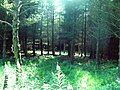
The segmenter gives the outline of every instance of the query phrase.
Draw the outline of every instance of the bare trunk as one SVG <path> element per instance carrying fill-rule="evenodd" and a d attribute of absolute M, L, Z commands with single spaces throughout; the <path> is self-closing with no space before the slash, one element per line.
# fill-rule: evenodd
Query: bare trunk
<path fill-rule="evenodd" d="M 73 61 L 74 57 L 74 41 L 73 40 L 69 43 L 71 44 L 70 53 L 70 57 Z"/>
<path fill-rule="evenodd" d="M 95 44 L 94 39 L 91 39 L 90 52 L 90 57 L 88 58 L 93 59 L 95 59 L 96 56 L 95 55 L 96 51 L 95 48 L 96 50 L 95 46 L 96 48 Z"/>
<path fill-rule="evenodd" d="M 33 48 L 33 56 L 35 56 L 35 31 L 33 34 L 32 40 L 33 38 L 32 50 Z"/>
<path fill-rule="evenodd" d="M 99 60 L 99 40 L 97 40 L 96 47 L 96 63 L 99 68 L 100 61 Z"/>
<path fill-rule="evenodd" d="M 49 38 L 47 41 L 48 46 L 47 44 L 47 50 L 49 56 L 49 46 L 50 48 L 49 42 Z"/>
<path fill-rule="evenodd" d="M 59 38 L 59 55 L 61 55 L 61 42 Z"/>
<path fill-rule="evenodd" d="M 25 38 L 24 45 L 25 43 L 24 47 L 24 52 L 26 57 L 27 55 L 27 32 L 25 30 Z"/>
<path fill-rule="evenodd" d="M 78 44 L 78 49 L 77 47 L 78 51 L 77 49 L 79 56 L 80 54 L 80 44 Z"/>
<path fill-rule="evenodd" d="M 74 58 L 74 43 L 75 45 L 74 40 L 70 40 L 72 41 L 68 42 L 68 55 L 71 59 L 71 62 Z"/>
<path fill-rule="evenodd" d="M 82 38 L 81 45 L 81 57 L 83 57 L 83 52 L 84 44 L 83 46 L 84 40 L 84 34 L 83 36 L 84 33 L 82 29 L 82 33 L 81 40 Z"/>
<path fill-rule="evenodd" d="M 118 66 L 118 77 L 120 80 L 120 37 L 119 39 L 119 58 L 118 63 L 119 61 Z"/>
<path fill-rule="evenodd" d="M 23 40 L 24 38 L 23 43 L 23 51 L 26 57 L 27 55 L 27 31 L 25 29 L 24 33 L 25 33 Z"/>
<path fill-rule="evenodd" d="M 20 64 L 22 64 L 20 50 L 19 37 L 19 25 L 20 23 L 18 15 L 19 17 L 19 9 L 17 6 L 16 10 L 17 9 L 17 11 L 15 11 L 15 13 L 13 17 L 13 22 L 12 20 L 13 25 L 11 26 L 13 26 L 12 30 L 13 28 L 12 32 L 13 38 L 12 37 L 13 46 L 13 50 L 15 61 L 16 59 L 17 68 L 20 69 Z"/>
<path fill-rule="evenodd" d="M 20 54 L 20 47 L 18 33 L 18 29 L 15 27 L 17 26 L 13 27 L 13 31 L 12 34 L 13 32 L 13 37 L 12 42 L 13 40 L 13 51 L 15 59 L 17 64 L 17 67 L 19 70 L 20 66 L 20 59 L 21 61 Z M 13 21 L 13 23 L 17 23 L 15 22 Z"/>
<path fill-rule="evenodd" d="M 43 55 L 43 42 L 42 37 L 40 41 L 41 47 L 41 55 Z"/>
<path fill-rule="evenodd" d="M 48 16 L 48 12 L 47 15 L 47 51 L 49 56 L 49 45 L 50 47 L 49 42 L 49 33 L 48 26 L 49 28 Z"/>
<path fill-rule="evenodd" d="M 3 49 L 2 54 L 3 62 L 3 66 L 5 64 L 6 54 L 6 30 L 4 30 L 3 41 Z"/>
<path fill-rule="evenodd" d="M 65 43 L 63 43 L 63 51 L 64 51 L 64 54 L 66 50 L 66 44 Z M 68 49 L 69 49 L 69 42 L 68 42 Z M 68 52 L 70 52 L 68 51 Z M 69 53 L 68 54 L 69 54 Z"/>
<path fill-rule="evenodd" d="M 4 65 L 6 61 L 5 62 L 6 56 L 6 30 L 7 32 L 6 27 L 6 23 L 4 27 L 4 28 L 3 41 L 3 51 L 2 52 L 3 64 Z M 5 15 L 5 20 L 7 20 L 7 17 Z"/>
<path fill-rule="evenodd" d="M 67 45 L 68 43 L 68 55 L 70 58 L 71 54 L 71 43 L 68 41 Z M 64 45 L 64 52 L 65 50 L 65 43 Z"/>
<path fill-rule="evenodd" d="M 33 56 L 35 56 L 35 41 L 36 29 L 36 24 L 34 24 L 32 30 L 33 28 L 32 32 L 33 36 L 32 34 L 32 39 L 33 43 L 32 44 Z"/>
<path fill-rule="evenodd" d="M 40 47 L 41 51 L 41 55 L 43 55 L 43 42 L 42 37 L 43 25 L 43 17 L 41 18 L 41 22 L 40 35 L 40 45 L 41 49 Z"/>
<path fill-rule="evenodd" d="M 54 57 L 55 53 L 55 49 L 54 36 L 54 10 L 53 10 L 52 23 L 52 54 Z"/>
<path fill-rule="evenodd" d="M 61 44 L 60 33 L 60 13 L 59 15 L 59 55 L 61 55 Z"/>
<path fill-rule="evenodd" d="M 84 57 L 86 57 L 86 32 L 87 24 L 86 26 L 87 21 L 86 10 L 86 5 L 85 7 L 85 15 L 84 13 L 85 17 L 85 22 L 84 35 Z"/>

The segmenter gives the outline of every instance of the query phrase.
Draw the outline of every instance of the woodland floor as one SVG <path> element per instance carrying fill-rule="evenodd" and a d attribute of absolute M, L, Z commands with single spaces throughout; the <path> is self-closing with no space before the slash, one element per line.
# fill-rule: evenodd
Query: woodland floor
<path fill-rule="evenodd" d="M 108 63 L 101 64 L 99 69 L 96 69 L 96 67 L 94 61 L 92 61 L 85 59 L 76 59 L 76 61 L 72 64 L 68 61 L 70 60 L 64 60 L 64 58 L 61 59 L 63 60 L 58 60 L 60 59 L 59 57 L 47 56 L 42 56 L 38 58 L 25 59 L 24 57 L 24 64 L 22 67 L 22 72 L 19 73 L 17 84 L 16 81 L 16 72 L 15 65 L 8 62 L 8 64 L 3 67 L 1 64 L 0 69 L 0 90 L 3 90 L 3 86 L 6 87 L 4 90 L 120 90 L 120 84 L 119 84 L 116 82 L 117 78 L 117 65 L 112 64 L 111 62 L 106 62 Z M 7 75 L 7 79 L 6 77 L 5 75 Z"/>

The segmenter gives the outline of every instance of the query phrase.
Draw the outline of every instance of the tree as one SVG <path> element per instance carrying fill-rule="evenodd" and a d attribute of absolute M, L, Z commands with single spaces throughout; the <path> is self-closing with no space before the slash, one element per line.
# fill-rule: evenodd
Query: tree
<path fill-rule="evenodd" d="M 54 39 L 55 41 L 54 34 L 54 6 L 52 6 L 52 12 L 51 10 L 52 16 L 52 22 L 51 20 L 52 26 L 52 55 L 55 55 L 55 45 L 54 41 L 55 43 Z"/>
<path fill-rule="evenodd" d="M 75 1 L 71 0 L 73 1 L 66 1 L 65 6 L 64 23 L 63 21 L 64 38 L 67 40 L 68 46 L 68 56 L 71 57 L 72 60 L 74 58 L 75 50 L 75 42 L 78 36 L 77 33 L 78 35 L 77 31 L 78 33 L 77 29 L 78 31 L 77 22 L 78 24 L 78 19 L 81 13 L 81 8 L 79 4 L 80 2 L 80 0 Z"/>
<path fill-rule="evenodd" d="M 96 51 L 95 49 L 96 53 L 96 65 L 99 66 L 100 64 L 100 57 L 102 53 L 100 53 L 100 52 L 101 46 L 100 48 L 101 43 L 100 45 L 101 40 L 104 41 L 105 39 L 106 38 L 107 38 L 111 35 L 109 31 L 110 28 L 109 27 L 107 23 L 105 22 L 108 20 L 108 16 L 104 13 L 102 13 L 107 11 L 106 7 L 106 1 L 100 0 L 102 1 L 94 1 L 94 0 L 90 3 L 92 4 L 90 5 L 94 7 L 90 7 L 88 19 L 89 19 L 88 22 L 88 28 L 89 26 L 88 34 L 92 36 L 92 37 L 96 39 Z M 105 5 L 103 5 L 104 3 Z"/>
<path fill-rule="evenodd" d="M 12 24 L 6 21 L 0 20 L 1 23 L 4 23 L 10 26 L 12 29 L 13 39 L 12 37 L 13 47 L 13 51 L 15 59 L 17 66 L 18 69 L 20 69 L 21 58 L 20 53 L 20 48 L 19 39 L 19 35 L 20 21 L 19 19 L 20 15 L 21 15 L 26 12 L 26 11 L 32 8 L 35 8 L 35 6 L 27 9 L 27 10 L 26 10 L 22 12 L 21 11 L 21 7 L 28 4 L 28 1 L 27 3 L 23 2 L 20 0 L 16 0 L 12 1 L 12 8 L 14 9 L 7 9 L 5 8 L 6 11 L 10 13 L 13 17 L 12 22 Z"/>
<path fill-rule="evenodd" d="M 87 13 L 86 15 L 87 11 L 87 8 L 85 4 L 84 18 L 84 23 L 85 21 L 84 26 L 84 55 L 86 58 L 86 41 L 87 37 L 86 39 L 87 34 L 86 36 L 87 29 L 86 31 L 87 27 Z"/>
<path fill-rule="evenodd" d="M 112 22 L 109 23 L 113 23 L 111 25 L 112 31 L 111 29 L 112 34 L 113 34 L 119 39 L 119 43 L 118 50 L 119 48 L 118 57 L 119 55 L 118 64 L 118 80 L 120 80 L 120 13 L 119 15 L 120 11 L 120 1 L 118 0 L 113 0 L 113 2 L 112 0 L 110 4 L 111 6 L 112 12 L 109 13 L 115 18 L 112 18 Z"/>
<path fill-rule="evenodd" d="M 4 26 L 2 23 L 3 28 L 2 26 L 3 30 L 3 36 L 1 36 L 3 40 L 3 47 L 2 54 L 3 62 L 2 60 L 3 64 L 4 65 L 6 57 L 6 33 L 7 25 L 5 24 Z M 4 8 L 0 7 L 1 14 L 0 12 L 1 16 L 0 14 L 1 18 L 0 19 L 7 20 L 7 13 L 6 13 Z"/>

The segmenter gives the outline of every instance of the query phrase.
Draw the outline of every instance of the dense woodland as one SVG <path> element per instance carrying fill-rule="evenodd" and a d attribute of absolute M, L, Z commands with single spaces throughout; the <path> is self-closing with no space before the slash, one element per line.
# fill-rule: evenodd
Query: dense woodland
<path fill-rule="evenodd" d="M 19 86 L 20 80 L 20 77 L 27 69 L 30 74 L 30 69 L 36 73 L 38 72 L 41 76 L 42 75 L 40 83 L 39 88 L 31 88 L 33 89 L 27 88 L 19 87 L 19 90 L 118 90 L 120 89 L 120 0 L 0 0 L 0 58 L 1 66 L 3 73 L 1 74 L 4 78 L 4 84 L 0 86 L 4 90 L 11 90 L 8 83 L 9 81 L 10 75 L 5 73 L 7 72 L 6 68 L 10 70 L 7 71 L 11 72 L 15 68 L 16 76 L 16 84 L 14 84 Z M 104 83 L 106 86 L 99 84 L 105 87 L 100 89 L 101 86 L 96 87 L 92 88 L 92 84 L 95 85 L 95 83 L 90 82 L 91 87 L 89 88 L 82 86 L 78 88 L 75 79 L 70 73 L 71 72 L 77 75 L 76 81 L 80 75 L 86 75 L 87 72 L 83 72 L 86 70 L 93 71 L 92 74 L 99 75 L 106 73 L 106 79 L 101 76 L 96 78 L 102 78 L 106 80 Z M 51 89 L 50 87 L 46 86 L 44 88 L 40 87 L 40 86 L 49 85 L 51 80 L 46 81 L 42 79 L 46 76 L 47 69 L 51 71 L 55 67 L 58 68 L 56 72 L 60 74 L 65 73 L 70 77 L 70 82 L 67 84 L 64 83 L 63 85 L 68 85 L 62 89 L 62 85 L 60 84 L 62 81 L 57 84 L 59 87 L 53 85 Z M 107 88 L 108 83 L 113 81 L 114 83 L 111 87 Z M 84 64 L 82 70 L 81 67 L 78 69 L 79 66 L 77 66 L 80 62 Z M 33 69 L 25 67 L 25 66 L 32 67 L 37 67 L 36 72 Z M 105 71 L 101 71 L 105 65 L 109 67 Z M 63 66 L 63 73 L 60 69 L 60 65 Z M 107 75 L 107 70 L 111 72 L 110 77 L 108 73 Z M 39 68 L 43 65 L 46 68 Z M 18 90 L 15 86 L 13 90 Z M 110 78 L 114 78 L 114 82 L 113 79 L 109 80 Z M 72 69 L 68 70 L 70 66 Z M 103 82 L 99 80 L 98 83 Z M 35 78 L 38 76 L 32 76 Z M 78 80 L 82 82 L 82 79 Z M 52 84 L 56 82 L 55 80 Z M 29 86 L 28 84 L 24 86 Z M 33 66 L 37 64 L 37 66 Z M 75 70 L 73 68 L 75 66 Z M 78 73 L 75 71 L 76 69 Z M 67 62 L 67 64 L 64 63 Z M 14 75 L 11 76 L 14 77 Z"/>

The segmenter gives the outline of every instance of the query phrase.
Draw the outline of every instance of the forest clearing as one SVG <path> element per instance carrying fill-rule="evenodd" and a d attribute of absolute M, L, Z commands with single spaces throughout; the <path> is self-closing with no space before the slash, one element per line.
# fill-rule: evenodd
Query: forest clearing
<path fill-rule="evenodd" d="M 0 0 L 0 90 L 120 90 L 120 0 Z"/>

